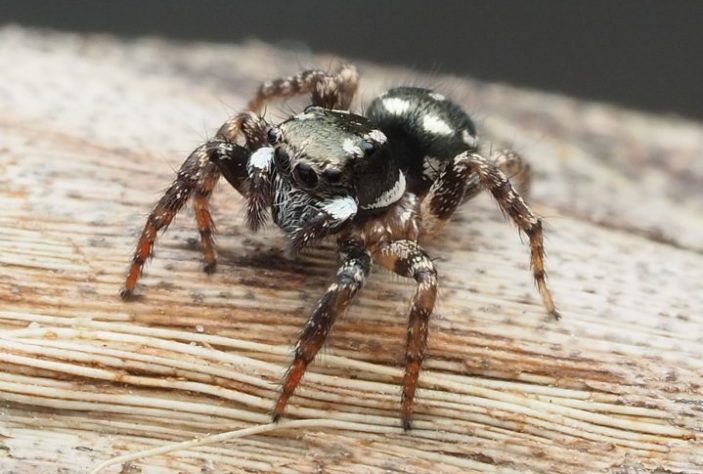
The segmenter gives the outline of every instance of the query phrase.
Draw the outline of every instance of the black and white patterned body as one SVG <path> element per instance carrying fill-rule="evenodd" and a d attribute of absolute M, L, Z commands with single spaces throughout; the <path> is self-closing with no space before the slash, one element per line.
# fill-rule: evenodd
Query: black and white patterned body
<path fill-rule="evenodd" d="M 365 117 L 348 112 L 312 107 L 278 125 L 271 137 L 273 147 L 266 149 L 265 167 L 275 160 L 273 183 L 273 220 L 294 241 L 306 246 L 314 236 L 301 225 L 329 213 L 327 232 L 316 232 L 314 238 L 332 232 L 351 219 L 381 213 L 394 204 L 407 192 L 421 198 L 429 192 L 432 185 L 457 154 L 477 151 L 476 127 L 466 113 L 444 96 L 427 89 L 402 87 L 390 90 L 372 102 Z M 304 167 L 310 180 L 306 183 L 292 171 Z M 262 166 L 257 154 L 253 161 Z"/>
<path fill-rule="evenodd" d="M 193 151 L 181 167 L 175 180 L 148 217 L 136 249 L 121 295 L 127 300 L 133 293 L 144 263 L 151 254 L 158 231 L 167 227 L 178 211 L 192 196 L 207 272 L 215 269 L 215 247 L 212 239 L 213 225 L 209 210 L 209 196 L 221 175 L 246 198 L 248 226 L 254 231 L 270 219 L 282 229 L 297 250 L 330 235 L 337 237 L 340 263 L 336 278 L 315 307 L 296 344 L 294 360 L 286 376 L 273 414 L 278 420 L 306 370 L 321 347 L 335 320 L 348 306 L 363 284 L 373 262 L 417 283 L 409 314 L 401 409 L 402 426 L 409 430 L 415 392 L 426 346 L 429 323 L 437 293 L 437 272 L 431 259 L 418 242 L 437 234 L 461 204 L 483 188 L 491 193 L 505 212 L 529 238 L 534 277 L 548 312 L 558 318 L 545 276 L 541 221 L 531 211 L 506 176 L 525 169 L 519 155 L 506 151 L 487 158 L 479 154 L 476 128 L 466 113 L 445 97 L 426 89 L 402 87 L 389 90 L 371 103 L 365 117 L 348 111 L 359 82 L 355 67 L 345 65 L 332 75 L 315 69 L 262 84 L 247 110 L 224 123 L 215 137 Z M 279 124 L 270 124 L 258 113 L 269 100 L 300 94 L 310 94 L 311 106 Z"/>
<path fill-rule="evenodd" d="M 408 181 L 408 190 L 423 196 L 442 171 L 456 155 L 466 151 L 473 152 L 477 151 L 478 141 L 474 123 L 462 109 L 442 95 L 427 89 L 412 87 L 397 87 L 386 92 L 372 102 L 366 112 L 370 121 L 384 132 L 390 143 L 394 158 L 407 175 Z"/>

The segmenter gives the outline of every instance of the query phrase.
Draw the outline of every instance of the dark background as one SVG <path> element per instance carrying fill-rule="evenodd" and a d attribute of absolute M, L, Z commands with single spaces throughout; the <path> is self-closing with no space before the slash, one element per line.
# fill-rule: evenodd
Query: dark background
<path fill-rule="evenodd" d="M 235 42 L 252 37 L 279 44 L 302 43 L 313 50 L 442 73 L 452 73 L 606 101 L 659 113 L 673 113 L 703 120 L 703 1 L 602 1 L 541 0 L 451 1 L 312 0 L 290 1 L 165 0 L 75 1 L 0 0 L 0 22 L 84 32 L 105 32 L 125 36 L 159 35 L 184 40 Z"/>

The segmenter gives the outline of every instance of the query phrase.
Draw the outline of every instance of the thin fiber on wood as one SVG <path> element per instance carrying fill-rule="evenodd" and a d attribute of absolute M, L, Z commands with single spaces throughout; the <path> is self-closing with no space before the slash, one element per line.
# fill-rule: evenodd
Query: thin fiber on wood
<path fill-rule="evenodd" d="M 437 85 L 476 117 L 486 145 L 514 147 L 528 157 L 537 174 L 529 202 L 546 221 L 547 270 L 564 320 L 555 323 L 546 315 L 530 274 L 528 247 L 487 194 L 470 202 L 429 248 L 440 273 L 439 306 L 432 320 L 428 353 L 417 396 L 415 430 L 403 433 L 398 419 L 407 308 L 414 285 L 376 269 L 356 304 L 337 322 L 326 345 L 291 401 L 286 420 L 327 420 L 179 450 L 105 468 L 102 472 L 332 472 L 703 472 L 703 126 L 679 119 L 640 114 L 610 106 L 458 78 L 426 77 L 410 71 L 358 63 L 362 76 L 360 108 L 386 87 L 401 83 Z M 111 457 L 268 423 L 280 380 L 291 358 L 291 348 L 314 303 L 336 271 L 331 243 L 293 258 L 277 229 L 251 234 L 244 226 L 243 200 L 225 184 L 217 187 L 214 200 L 219 249 L 219 270 L 211 277 L 203 273 L 192 211 L 184 212 L 157 241 L 156 254 L 140 283 L 138 301 L 123 303 L 117 294 L 145 216 L 185 156 L 245 103 L 260 81 L 296 72 L 303 66 L 329 67 L 335 59 L 287 52 L 257 42 L 243 45 L 179 44 L 150 39 L 129 42 L 106 37 L 39 32 L 7 27 L 0 34 L 0 472 L 89 472 Z M 300 105 L 294 101 L 268 111 L 280 119 Z"/>

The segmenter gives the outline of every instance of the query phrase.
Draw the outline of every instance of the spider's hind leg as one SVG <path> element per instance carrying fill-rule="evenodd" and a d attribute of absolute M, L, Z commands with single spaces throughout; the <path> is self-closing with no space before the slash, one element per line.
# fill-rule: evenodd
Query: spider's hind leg
<path fill-rule="evenodd" d="M 466 153 L 455 158 L 466 168 L 477 175 L 481 185 L 493 195 L 503 212 L 510 217 L 529 238 L 531 251 L 531 259 L 533 275 L 547 312 L 557 320 L 561 317 L 554 304 L 551 290 L 546 281 L 546 275 L 544 265 L 544 253 L 542 220 L 533 213 L 505 175 L 492 160 L 486 158 L 476 153 Z"/>
<path fill-rule="evenodd" d="M 523 156 L 512 150 L 508 149 L 503 149 L 491 154 L 490 158 L 498 169 L 508 177 L 515 187 L 520 196 L 524 199 L 528 199 L 530 191 L 532 178 L 532 172 L 529 163 L 525 160 Z M 468 183 L 464 196 L 464 201 L 468 201 L 480 193 L 482 189 L 481 184 L 477 176 Z"/>
<path fill-rule="evenodd" d="M 547 284 L 544 266 L 544 255 L 542 222 L 531 210 L 500 168 L 526 173 L 521 183 L 525 187 L 529 182 L 529 169 L 516 153 L 501 152 L 495 160 L 488 159 L 470 151 L 466 151 L 454 157 L 433 183 L 421 203 L 421 231 L 424 236 L 430 236 L 438 232 L 450 218 L 457 208 L 471 193 L 476 194 L 482 187 L 491 192 L 505 214 L 509 216 L 528 237 L 530 241 L 533 275 L 548 313 L 558 320 L 560 316 L 554 305 L 551 290 Z"/>
<path fill-rule="evenodd" d="M 508 149 L 504 149 L 492 154 L 491 159 L 493 159 L 495 166 L 507 176 L 514 185 L 520 196 L 526 200 L 529 196 L 532 179 L 532 171 L 528 161 L 525 160 L 523 156 L 512 150 Z"/>

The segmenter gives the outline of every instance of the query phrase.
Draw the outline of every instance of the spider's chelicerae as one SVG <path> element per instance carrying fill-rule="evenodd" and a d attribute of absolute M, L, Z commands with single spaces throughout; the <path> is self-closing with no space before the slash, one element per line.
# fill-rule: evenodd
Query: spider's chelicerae
<path fill-rule="evenodd" d="M 280 417 L 307 368 L 320 349 L 336 318 L 346 309 L 363 284 L 373 261 L 397 274 L 414 279 L 418 286 L 409 312 L 401 406 L 402 427 L 410 429 L 413 401 L 427 342 L 428 324 L 437 295 L 437 272 L 431 259 L 419 244 L 439 232 L 460 205 L 485 188 L 494 196 L 501 208 L 529 238 L 534 278 L 548 313 L 559 319 L 545 278 L 542 225 L 505 175 L 519 175 L 522 184 L 527 184 L 529 170 L 518 154 L 505 151 L 487 158 L 479 153 L 475 126 L 466 113 L 442 95 L 423 88 L 400 87 L 389 90 L 370 103 L 364 117 L 348 111 L 358 85 L 358 72 L 348 64 L 332 74 L 313 69 L 262 84 L 245 111 L 224 122 L 214 138 L 197 148 L 182 165 L 175 180 L 146 220 L 121 296 L 126 299 L 132 294 L 145 261 L 150 256 L 158 231 L 165 228 L 188 199 L 192 197 L 205 260 L 204 271 L 212 273 L 216 262 L 208 200 L 220 174 L 246 198 L 248 226 L 255 231 L 271 217 L 290 239 L 294 249 L 300 249 L 333 234 L 337 239 L 340 261 L 336 278 L 314 308 L 298 340 L 294 357 L 273 412 L 274 421 Z M 258 114 L 268 101 L 309 93 L 312 102 L 304 111 L 274 126 Z"/>

